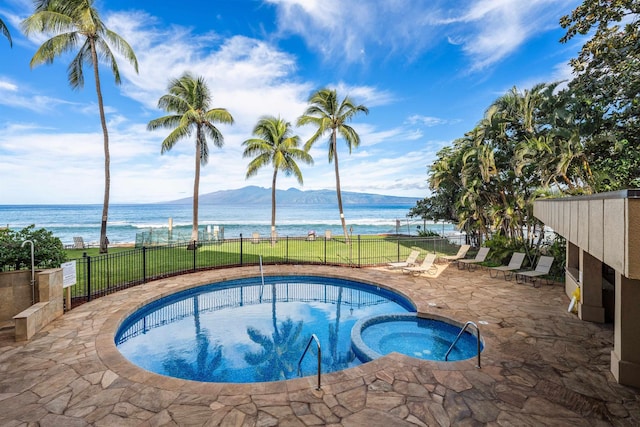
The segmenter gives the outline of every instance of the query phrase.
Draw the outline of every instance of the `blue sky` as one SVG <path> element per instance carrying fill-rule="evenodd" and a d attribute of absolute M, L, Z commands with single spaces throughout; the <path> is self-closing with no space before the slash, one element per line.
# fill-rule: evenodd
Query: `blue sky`
<path fill-rule="evenodd" d="M 267 169 L 246 181 L 247 159 L 242 158 L 242 142 L 251 137 L 252 128 L 262 115 L 278 115 L 294 123 L 304 110 L 310 93 L 327 86 L 369 107 L 369 115 L 357 116 L 351 124 L 361 136 L 361 145 L 350 154 L 343 142 L 338 144 L 342 190 L 424 198 L 428 195 L 427 170 L 438 150 L 473 128 L 491 102 L 515 85 L 522 90 L 537 83 L 570 79 L 569 59 L 576 56 L 583 39 L 564 45 L 557 42 L 564 33 L 558 23 L 560 17 L 571 12 L 582 1 L 570 0 L 366 0 L 261 0 L 191 1 L 180 7 L 168 1 L 95 1 L 106 25 L 129 41 L 139 60 L 139 75 L 124 59 L 119 61 L 123 84 L 117 87 L 107 66 L 100 69 L 111 144 L 111 203 L 129 203 L 164 201 L 191 196 L 193 187 L 194 139 L 181 140 L 170 152 L 160 155 L 160 144 L 169 131 L 147 132 L 148 121 L 166 114 L 157 108 L 157 101 L 166 91 L 169 80 L 187 71 L 205 77 L 213 94 L 212 106 L 227 108 L 236 120 L 234 126 L 220 125 L 226 141 L 222 150 L 211 146 L 209 164 L 202 169 L 200 194 L 252 185 L 270 187 L 272 170 Z M 32 13 L 32 0 L 2 0 L 0 15 L 12 34 L 13 47 L 0 36 L 0 204 L 101 203 L 103 195 L 103 156 L 101 131 L 91 68 L 85 68 L 85 88 L 76 92 L 68 85 L 66 71 L 72 55 L 61 56 L 52 64 L 29 69 L 29 61 L 44 38 L 24 38 L 19 23 Z M 302 165 L 304 190 L 335 189 L 334 166 L 327 161 L 327 140 L 321 140 L 311 150 L 315 165 Z M 300 187 L 294 179 L 279 176 L 279 188 Z M 295 128 L 304 141 L 313 133 L 310 127 Z"/>

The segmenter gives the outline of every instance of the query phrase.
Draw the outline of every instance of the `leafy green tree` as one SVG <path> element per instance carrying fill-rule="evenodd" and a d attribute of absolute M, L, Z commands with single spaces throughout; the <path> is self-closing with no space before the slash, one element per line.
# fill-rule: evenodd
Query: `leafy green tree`
<path fill-rule="evenodd" d="M 271 224 L 272 244 L 275 240 L 276 222 L 276 182 L 278 171 L 282 172 L 287 176 L 293 175 L 302 186 L 303 176 L 296 161 L 301 161 L 307 164 L 313 164 L 313 160 L 306 150 L 298 148 L 300 144 L 300 137 L 292 134 L 291 124 L 283 119 L 270 116 L 260 118 L 253 130 L 253 135 L 257 137 L 242 142 L 245 147 L 243 158 L 254 157 L 248 166 L 246 178 L 256 175 L 261 168 L 269 165 L 273 165 L 272 188 L 272 211 Z"/>
<path fill-rule="evenodd" d="M 92 64 L 103 136 L 105 178 L 103 208 L 101 222 L 100 253 L 106 253 L 108 249 L 107 230 L 110 190 L 110 164 L 109 139 L 99 73 L 99 62 L 106 62 L 110 67 L 118 86 L 121 82 L 119 70 L 113 49 L 133 65 L 137 73 L 138 69 L 137 58 L 129 44 L 120 36 L 106 27 L 94 5 L 94 0 L 35 0 L 35 13 L 23 21 L 22 26 L 26 35 L 37 33 L 54 36 L 44 42 L 35 53 L 30 63 L 31 68 L 44 63 L 52 63 L 55 58 L 80 46 L 79 50 L 68 68 L 68 82 L 73 89 L 81 89 L 84 85 L 83 64 Z"/>
<path fill-rule="evenodd" d="M 195 173 L 193 195 L 193 220 L 191 240 L 198 241 L 198 202 L 200 175 L 200 167 L 208 164 L 209 152 L 207 138 L 211 139 L 216 147 L 222 147 L 224 143 L 223 135 L 214 123 L 233 124 L 233 116 L 224 108 L 210 108 L 212 96 L 204 78 L 192 76 L 188 71 L 179 78 L 171 80 L 168 86 L 168 93 L 162 96 L 158 102 L 158 107 L 172 114 L 149 121 L 147 130 L 155 130 L 161 128 L 173 129 L 169 135 L 162 141 L 161 154 L 171 150 L 178 141 L 189 136 L 195 131 Z"/>
<path fill-rule="evenodd" d="M 578 35 L 591 35 L 588 41 L 583 45 L 578 57 L 571 60 L 572 67 L 577 76 L 571 84 L 575 87 L 579 87 L 592 95 L 594 101 L 602 101 L 613 107 L 620 113 L 630 107 L 637 112 L 640 94 L 640 3 L 636 0 L 614 0 L 604 2 L 600 0 L 586 0 L 569 15 L 563 16 L 560 21 L 561 26 L 567 30 L 561 40 L 564 44 Z"/>
<path fill-rule="evenodd" d="M 12 45 L 12 41 L 10 33 L 5 23 L 0 18 L 0 33 L 2 33 L 8 40 L 10 44 L 11 47 Z"/>
<path fill-rule="evenodd" d="M 351 98 L 347 96 L 339 103 L 336 91 L 324 88 L 312 94 L 308 101 L 309 106 L 302 116 L 298 118 L 297 125 L 301 126 L 310 124 L 318 128 L 305 145 L 305 150 L 309 150 L 324 134 L 329 133 L 328 161 L 333 162 L 335 170 L 337 199 L 345 241 L 349 244 L 349 239 L 343 209 L 340 184 L 337 143 L 338 133 L 343 138 L 347 145 L 350 153 L 354 147 L 358 147 L 360 143 L 360 137 L 354 129 L 347 124 L 358 112 L 368 114 L 368 108 L 363 105 L 356 105 Z"/>
<path fill-rule="evenodd" d="M 557 166 L 539 142 L 548 136 L 550 129 L 548 118 L 552 109 L 557 107 L 554 95 L 555 85 L 539 85 L 530 90 L 518 91 L 515 87 L 498 99 L 488 108 L 484 116 L 472 130 L 454 142 L 453 147 L 448 147 L 440 151 L 437 159 L 430 168 L 430 185 L 433 195 L 416 208 L 416 212 L 425 215 L 425 209 L 434 211 L 428 214 L 433 218 L 451 215 L 458 223 L 458 227 L 466 233 L 472 244 L 478 244 L 497 233 L 516 239 L 532 239 L 540 225 L 533 215 L 532 204 L 538 188 L 542 186 L 542 177 L 549 174 L 548 169 L 556 170 Z M 559 134 L 551 143 L 561 141 Z"/>
<path fill-rule="evenodd" d="M 409 210 L 408 217 L 413 218 L 420 217 L 423 221 L 422 231 L 418 225 L 418 234 L 422 237 L 440 236 L 440 234 L 427 229 L 426 224 L 428 220 L 436 222 L 440 221 L 453 223 L 457 222 L 457 218 L 455 214 L 454 198 L 450 197 L 441 186 L 441 191 L 434 193 L 430 196 L 416 202 L 416 205 Z"/>
<path fill-rule="evenodd" d="M 39 229 L 35 229 L 35 225 L 31 225 L 19 231 L 14 231 L 10 229 L 0 229 L 0 271 L 7 269 L 13 269 L 17 270 L 31 267 L 31 249 L 29 244 L 23 246 L 23 242 L 30 239 L 34 244 L 34 263 L 37 268 L 56 268 L 66 261 L 66 254 L 62 243 L 59 238 L 55 237 L 52 232 L 43 228 Z"/>
<path fill-rule="evenodd" d="M 569 84 L 571 94 L 577 101 L 572 112 L 577 123 L 590 124 L 592 128 L 580 133 L 591 137 L 584 143 L 584 150 L 593 170 L 593 191 L 605 191 L 636 187 L 640 181 L 640 170 L 636 154 L 640 151 L 640 3 L 636 0 L 615 0 L 611 1 L 585 0 L 572 13 L 561 18 L 560 23 L 567 32 L 561 40 L 564 44 L 580 35 L 589 35 L 577 57 L 570 61 L 576 77 Z"/>

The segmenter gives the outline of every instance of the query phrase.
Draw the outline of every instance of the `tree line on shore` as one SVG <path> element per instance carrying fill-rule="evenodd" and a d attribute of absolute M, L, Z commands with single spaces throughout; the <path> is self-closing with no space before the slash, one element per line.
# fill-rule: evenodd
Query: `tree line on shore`
<path fill-rule="evenodd" d="M 428 180 L 432 195 L 417 203 L 409 215 L 430 219 L 456 222 L 476 244 L 498 235 L 530 247 L 538 246 L 544 237 L 544 225 L 533 216 L 533 202 L 536 198 L 586 194 L 640 187 L 640 2 L 636 0 L 608 2 L 586 0 L 571 13 L 561 18 L 560 25 L 567 31 L 560 41 L 566 43 L 578 35 L 590 35 L 576 58 L 570 60 L 574 76 L 570 82 L 543 83 L 524 90 L 513 88 L 490 105 L 475 127 L 438 152 L 435 160 L 428 168 Z"/>

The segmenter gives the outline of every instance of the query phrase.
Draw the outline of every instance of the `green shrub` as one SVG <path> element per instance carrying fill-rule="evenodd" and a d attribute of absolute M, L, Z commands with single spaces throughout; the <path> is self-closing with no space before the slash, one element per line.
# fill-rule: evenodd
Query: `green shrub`
<path fill-rule="evenodd" d="M 428 229 L 420 229 L 420 226 L 418 226 L 418 236 L 421 237 L 440 237 L 442 236 L 438 233 L 432 230 Z"/>
<path fill-rule="evenodd" d="M 35 229 L 35 225 L 31 225 L 19 231 L 14 231 L 10 229 L 6 229 L 0 230 L 0 271 L 15 269 L 31 268 L 31 247 L 28 243 L 23 246 L 24 241 L 29 240 L 33 241 L 34 247 L 34 263 L 37 268 L 54 268 L 58 267 L 67 259 L 63 244 L 59 238 L 53 236 L 53 233 L 43 228 L 39 229 Z"/>
<path fill-rule="evenodd" d="M 522 240 L 511 239 L 501 235 L 494 235 L 491 239 L 485 242 L 485 246 L 490 247 L 491 249 L 488 256 L 488 261 L 495 265 L 505 265 L 509 262 L 513 252 L 523 252 L 527 253 Z"/>
<path fill-rule="evenodd" d="M 566 240 L 561 236 L 554 232 L 554 238 L 551 244 L 544 245 L 541 249 L 542 254 L 555 257 L 549 275 L 559 279 L 562 281 L 564 277 L 565 266 L 566 262 Z"/>

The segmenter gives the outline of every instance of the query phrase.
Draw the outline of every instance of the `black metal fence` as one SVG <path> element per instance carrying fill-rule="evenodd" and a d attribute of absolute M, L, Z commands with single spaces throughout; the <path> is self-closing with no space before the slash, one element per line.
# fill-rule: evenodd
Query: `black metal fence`
<path fill-rule="evenodd" d="M 354 236 L 347 242 L 343 237 L 330 239 L 326 238 L 281 237 L 276 240 L 269 238 L 245 238 L 241 236 L 237 239 L 185 243 L 160 246 L 134 248 L 130 250 L 95 256 L 84 256 L 76 260 L 77 283 L 72 288 L 72 306 L 119 290 L 161 278 L 210 269 L 251 265 L 257 265 L 262 257 L 262 264 L 308 264 L 341 265 L 356 267 L 372 266 L 405 260 L 411 250 L 418 249 L 423 253 L 434 252 L 445 254 L 455 253 L 464 236 L 444 237 L 380 236 Z"/>

